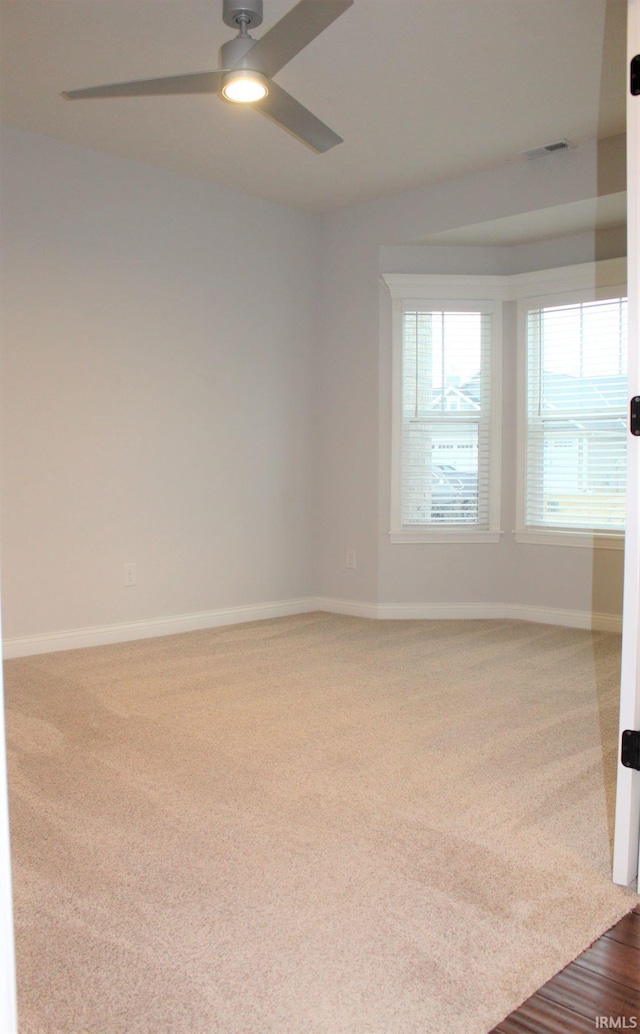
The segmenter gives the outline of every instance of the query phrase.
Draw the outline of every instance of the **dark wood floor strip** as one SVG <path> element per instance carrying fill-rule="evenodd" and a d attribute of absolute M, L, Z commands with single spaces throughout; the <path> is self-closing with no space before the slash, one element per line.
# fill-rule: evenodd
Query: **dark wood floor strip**
<path fill-rule="evenodd" d="M 640 949 L 640 913 L 633 912 L 623 918 L 620 922 L 604 935 L 605 938 L 612 939 L 631 946 Z"/>
<path fill-rule="evenodd" d="M 595 1026 L 593 1017 L 588 1019 L 540 996 L 536 993 L 498 1026 L 492 1034 L 562 1034 L 594 1034 Z"/>
<path fill-rule="evenodd" d="M 585 1034 L 601 1029 L 636 1030 L 640 1032 L 640 906 L 636 906 L 633 910 L 574 961 L 499 1024 L 490 1034 Z"/>
<path fill-rule="evenodd" d="M 539 990 L 540 995 L 593 1020 L 595 1016 L 610 1015 L 620 1016 L 629 1020 L 633 1017 L 637 1020 L 640 1014 L 640 996 L 635 989 L 628 988 L 600 974 L 589 971 L 576 964 L 572 963 Z"/>
<path fill-rule="evenodd" d="M 640 992 L 640 949 L 603 937 L 575 960 L 575 964 Z"/>

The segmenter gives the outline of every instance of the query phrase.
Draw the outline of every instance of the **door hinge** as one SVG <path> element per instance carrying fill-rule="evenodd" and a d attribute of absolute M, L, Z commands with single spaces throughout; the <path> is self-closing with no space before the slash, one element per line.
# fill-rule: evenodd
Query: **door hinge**
<path fill-rule="evenodd" d="M 622 732 L 621 743 L 621 762 L 623 766 L 640 771 L 640 731 L 626 730 Z"/>
<path fill-rule="evenodd" d="M 640 436 L 640 396 L 631 397 L 630 404 L 630 433 L 635 436 Z"/>
<path fill-rule="evenodd" d="M 640 55 L 637 55 L 632 58 L 630 65 L 630 93 L 635 96 L 640 94 Z"/>

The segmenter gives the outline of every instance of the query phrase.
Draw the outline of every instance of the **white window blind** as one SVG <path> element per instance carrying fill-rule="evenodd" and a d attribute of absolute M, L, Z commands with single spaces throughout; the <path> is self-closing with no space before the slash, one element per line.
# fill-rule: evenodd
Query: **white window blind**
<path fill-rule="evenodd" d="M 526 314 L 527 370 L 527 412 L 525 494 L 525 523 L 529 527 L 619 532 L 624 529 L 626 475 L 627 319 L 626 299 L 616 298 L 602 301 L 529 309 Z"/>
<path fill-rule="evenodd" d="M 423 526 L 470 526 L 489 529 L 491 425 L 491 371 L 492 313 L 477 311 L 423 311 L 404 306 L 402 329 L 402 458 L 401 521 L 404 528 Z"/>

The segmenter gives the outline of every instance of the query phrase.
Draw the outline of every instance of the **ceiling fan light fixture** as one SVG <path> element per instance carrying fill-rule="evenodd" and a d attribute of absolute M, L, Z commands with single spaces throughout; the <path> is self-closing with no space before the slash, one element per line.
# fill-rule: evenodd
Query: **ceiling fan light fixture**
<path fill-rule="evenodd" d="M 268 93 L 268 82 L 266 77 L 258 72 L 243 69 L 230 72 L 224 77 L 222 91 L 223 95 L 227 100 L 237 103 L 252 103 L 263 99 Z"/>

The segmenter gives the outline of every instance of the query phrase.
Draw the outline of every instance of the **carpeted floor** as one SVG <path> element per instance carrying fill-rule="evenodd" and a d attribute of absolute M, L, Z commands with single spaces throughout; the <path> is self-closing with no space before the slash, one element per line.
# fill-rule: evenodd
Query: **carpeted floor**
<path fill-rule="evenodd" d="M 23 1034 L 484 1034 L 639 900 L 610 882 L 620 639 L 615 635 L 505 621 L 377 622 L 325 614 L 314 614 L 6 662 L 5 667 L 20 1022 Z"/>

